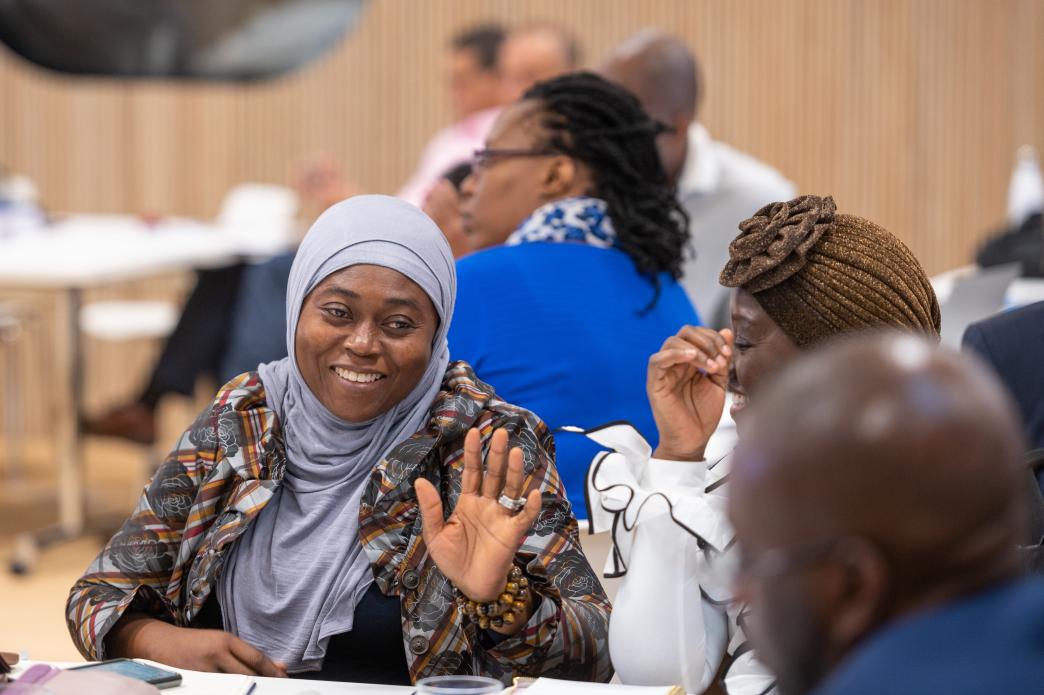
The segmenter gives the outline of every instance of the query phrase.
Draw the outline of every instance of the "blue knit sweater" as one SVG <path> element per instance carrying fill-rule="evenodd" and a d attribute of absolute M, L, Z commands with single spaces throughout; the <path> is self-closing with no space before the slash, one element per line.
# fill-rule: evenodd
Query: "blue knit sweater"
<path fill-rule="evenodd" d="M 666 274 L 660 276 L 660 297 L 646 312 L 655 292 L 651 281 L 639 274 L 630 258 L 621 251 L 574 243 L 539 242 L 492 248 L 458 260 L 458 297 L 449 336 L 451 358 L 469 361 L 480 378 L 493 386 L 502 399 L 533 411 L 553 429 L 566 425 L 590 427 L 616 420 L 629 420 L 655 445 L 656 430 L 645 392 L 647 359 L 685 324 L 698 324 L 697 314 L 681 286 Z M 578 433 L 556 432 L 557 466 L 578 519 L 587 517 L 584 492 L 586 470 L 599 447 Z"/>

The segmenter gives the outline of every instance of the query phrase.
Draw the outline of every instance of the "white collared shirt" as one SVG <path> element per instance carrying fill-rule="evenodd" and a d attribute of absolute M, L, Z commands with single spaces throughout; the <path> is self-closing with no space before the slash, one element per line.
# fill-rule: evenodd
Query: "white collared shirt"
<path fill-rule="evenodd" d="M 703 323 L 716 328 L 727 325 L 727 305 L 730 290 L 718 284 L 718 277 L 728 258 L 728 246 L 738 233 L 738 225 L 768 203 L 793 199 L 796 194 L 796 187 L 779 172 L 766 164 L 724 143 L 713 140 L 703 124 L 694 121 L 688 131 L 688 154 L 678 184 L 678 198 L 689 214 L 692 252 L 687 255 L 683 268 L 682 282 Z"/>

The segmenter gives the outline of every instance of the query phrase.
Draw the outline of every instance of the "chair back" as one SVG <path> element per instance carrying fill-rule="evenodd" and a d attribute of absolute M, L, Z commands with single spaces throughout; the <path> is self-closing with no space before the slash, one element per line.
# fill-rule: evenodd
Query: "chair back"
<path fill-rule="evenodd" d="M 964 332 L 970 324 L 985 319 L 1003 309 L 1006 292 L 1011 284 L 1019 275 L 1021 266 L 1017 262 L 977 270 L 974 274 L 956 279 L 951 292 L 940 304 L 942 329 L 941 334 L 942 344 L 959 350 Z"/>

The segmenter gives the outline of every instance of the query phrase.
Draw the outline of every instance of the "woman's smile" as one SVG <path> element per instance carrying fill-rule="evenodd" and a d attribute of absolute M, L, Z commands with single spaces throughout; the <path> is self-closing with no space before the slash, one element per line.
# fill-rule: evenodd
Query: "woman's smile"
<path fill-rule="evenodd" d="M 439 324 L 438 314 L 431 300 L 421 287 L 397 271 L 381 266 L 358 264 L 332 273 L 311 291 L 303 302 L 295 339 L 297 363 L 305 383 L 331 413 L 348 422 L 366 422 L 390 410 L 410 394 L 424 375 L 431 357 L 434 336 Z"/>
<path fill-rule="evenodd" d="M 331 369 L 339 379 L 354 387 L 369 386 L 376 386 L 377 383 L 387 378 L 387 375 L 375 371 L 365 370 L 355 370 L 348 368 L 334 365 Z"/>
<path fill-rule="evenodd" d="M 747 404 L 747 397 L 744 393 L 736 391 L 731 391 L 732 403 L 730 407 L 730 415 L 734 421 L 738 420 Z"/>

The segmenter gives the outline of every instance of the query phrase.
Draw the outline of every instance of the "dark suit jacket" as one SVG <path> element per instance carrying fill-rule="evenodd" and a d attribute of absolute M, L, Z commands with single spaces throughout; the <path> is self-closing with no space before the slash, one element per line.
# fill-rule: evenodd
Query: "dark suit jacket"
<path fill-rule="evenodd" d="M 1014 398 L 1022 416 L 1028 444 L 1033 449 L 1044 449 L 1044 302 L 1039 302 L 972 324 L 967 328 L 962 341 L 964 349 L 976 352 L 991 365 Z M 1041 496 L 1044 491 L 1044 469 L 1037 469 L 1036 480 L 1039 489 L 1027 485 L 1031 515 L 1029 540 L 1031 544 L 1040 544 L 1044 531 L 1044 503 Z M 1037 550 L 1028 552 L 1028 562 L 1035 571 L 1044 573 L 1044 545 L 1039 545 Z"/>
<path fill-rule="evenodd" d="M 975 594 L 892 620 L 855 646 L 812 695 L 979 695 L 983 693 L 1013 695 L 1040 693 L 1044 678 L 1044 629 L 1044 578 L 1029 578 L 991 587 Z"/>
<path fill-rule="evenodd" d="M 1044 448 L 1044 302 L 1039 302 L 969 325 L 963 337 L 964 350 L 971 349 L 985 359 L 994 369 L 1015 399 L 1023 418 L 1027 438 L 1032 448 Z"/>
<path fill-rule="evenodd" d="M 259 364 L 277 360 L 287 356 L 286 331 L 286 304 L 287 284 L 294 254 L 290 252 L 276 256 L 261 264 L 249 266 L 244 270 L 229 331 L 228 343 L 220 369 L 219 377 L 223 383 L 242 373 L 256 370 Z"/>

